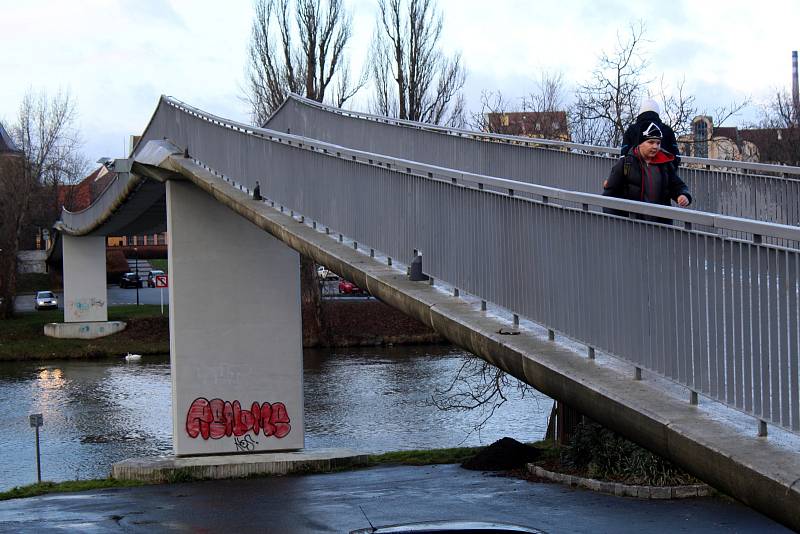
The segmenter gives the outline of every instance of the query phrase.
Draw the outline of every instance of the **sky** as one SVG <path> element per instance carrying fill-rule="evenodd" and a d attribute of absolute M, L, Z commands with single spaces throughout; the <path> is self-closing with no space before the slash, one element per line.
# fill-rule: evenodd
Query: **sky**
<path fill-rule="evenodd" d="M 249 123 L 248 104 L 243 100 L 247 47 L 253 15 L 252 0 L 24 0 L 0 0 L 0 123 L 13 124 L 25 93 L 68 91 L 77 104 L 78 127 L 84 141 L 83 150 L 91 162 L 103 157 L 125 157 L 129 135 L 142 133 L 162 94 L 170 95 L 211 113 Z M 481 91 L 500 91 L 511 102 L 533 91 L 541 72 L 561 73 L 569 93 L 580 82 L 587 81 L 602 51 L 613 51 L 619 35 L 625 36 L 631 24 L 644 23 L 646 40 L 642 53 L 649 60 L 648 76 L 655 79 L 663 76 L 669 87 L 684 79 L 687 91 L 696 97 L 699 109 L 709 111 L 749 97 L 754 104 L 726 124 L 731 125 L 757 119 L 757 106 L 774 95 L 775 89 L 791 90 L 791 51 L 800 49 L 800 4 L 799 0 L 634 2 L 613 0 L 491 0 L 437 0 L 444 24 L 441 45 L 444 53 L 460 52 L 468 74 L 464 91 L 469 110 L 478 111 Z M 353 17 L 353 34 L 348 51 L 353 73 L 360 71 L 374 33 L 377 0 L 343 0 Z M 348 106 L 366 111 L 370 95 L 363 91 Z"/>

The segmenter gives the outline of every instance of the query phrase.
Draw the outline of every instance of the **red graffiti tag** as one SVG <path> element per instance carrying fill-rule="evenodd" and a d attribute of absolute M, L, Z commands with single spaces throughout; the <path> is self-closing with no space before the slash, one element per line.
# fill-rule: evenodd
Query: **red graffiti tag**
<path fill-rule="evenodd" d="M 236 400 L 231 403 L 217 398 L 210 401 L 202 397 L 194 400 L 187 413 L 186 424 L 186 431 L 190 437 L 195 438 L 202 435 L 203 440 L 234 436 L 239 437 L 251 431 L 258 435 L 261 431 L 265 437 L 274 436 L 281 439 L 290 433 L 291 428 L 290 421 L 285 405 L 281 401 L 272 404 L 265 402 L 259 405 L 256 401 L 252 403 L 250 410 L 242 410 L 240 402 Z"/>

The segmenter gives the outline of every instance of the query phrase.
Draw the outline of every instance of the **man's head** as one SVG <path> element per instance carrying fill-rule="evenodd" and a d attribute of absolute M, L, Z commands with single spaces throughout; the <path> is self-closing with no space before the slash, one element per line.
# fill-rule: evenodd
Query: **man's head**
<path fill-rule="evenodd" d="M 650 160 L 657 154 L 660 148 L 663 135 L 661 130 L 655 122 L 646 122 L 641 125 L 641 130 L 639 133 L 639 152 L 645 159 Z"/>
<path fill-rule="evenodd" d="M 655 114 L 660 114 L 660 107 L 658 103 L 653 99 L 647 98 L 642 101 L 638 115 L 640 115 L 646 112 L 651 111 L 657 113 Z"/>

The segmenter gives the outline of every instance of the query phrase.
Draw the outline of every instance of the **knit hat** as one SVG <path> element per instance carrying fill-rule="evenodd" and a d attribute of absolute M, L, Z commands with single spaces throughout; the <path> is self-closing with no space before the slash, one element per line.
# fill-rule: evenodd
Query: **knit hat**
<path fill-rule="evenodd" d="M 641 106 L 639 111 L 639 115 L 646 112 L 651 111 L 655 112 L 656 114 L 660 114 L 660 107 L 658 103 L 653 99 L 647 98 L 642 101 Z"/>
<path fill-rule="evenodd" d="M 662 132 L 660 128 L 655 122 L 649 121 L 645 121 L 640 124 L 639 143 L 643 142 L 650 139 L 655 139 L 662 140 L 663 136 Z"/>

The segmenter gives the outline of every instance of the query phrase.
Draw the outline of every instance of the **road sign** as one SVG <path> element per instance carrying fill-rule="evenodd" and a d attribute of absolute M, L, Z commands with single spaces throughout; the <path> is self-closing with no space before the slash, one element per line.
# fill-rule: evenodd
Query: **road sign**
<path fill-rule="evenodd" d="M 168 275 L 157 275 L 155 278 L 155 287 L 160 288 L 164 288 L 168 287 Z"/>
<path fill-rule="evenodd" d="M 31 427 L 37 427 L 37 428 L 43 425 L 43 414 L 39 413 L 41 414 L 32 414 L 29 416 L 30 424 Z"/>

